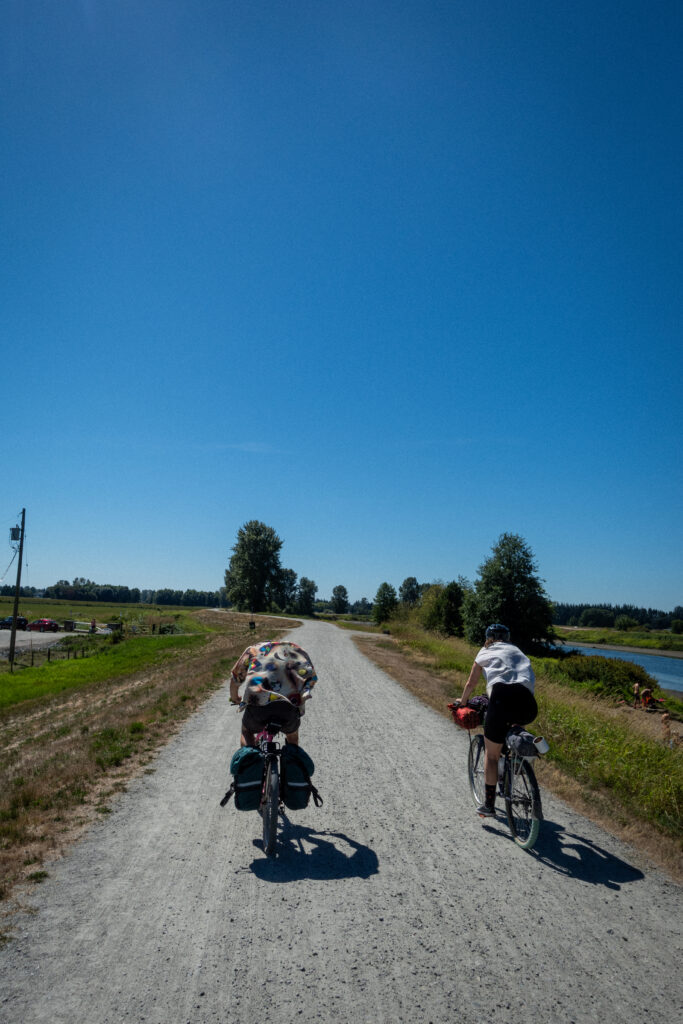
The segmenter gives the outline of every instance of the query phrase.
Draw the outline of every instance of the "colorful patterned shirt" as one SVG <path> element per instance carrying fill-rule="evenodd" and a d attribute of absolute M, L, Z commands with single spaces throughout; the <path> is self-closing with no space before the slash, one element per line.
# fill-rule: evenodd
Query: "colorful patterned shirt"
<path fill-rule="evenodd" d="M 232 677 L 238 686 L 246 682 L 243 699 L 246 704 L 266 705 L 271 701 L 285 698 L 297 706 L 301 706 L 301 694 L 305 687 L 312 688 L 318 679 L 308 654 L 296 644 L 289 641 L 266 641 L 247 648 L 232 669 Z"/>

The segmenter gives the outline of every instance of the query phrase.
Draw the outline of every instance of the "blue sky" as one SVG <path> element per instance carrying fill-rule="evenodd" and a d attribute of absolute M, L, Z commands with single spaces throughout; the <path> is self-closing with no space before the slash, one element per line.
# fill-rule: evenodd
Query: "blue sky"
<path fill-rule="evenodd" d="M 262 519 L 282 536 L 282 564 L 317 581 L 322 598 L 341 582 L 352 598 L 373 597 L 381 581 L 473 578 L 502 531 L 522 534 L 554 600 L 625 602 L 668 609 L 683 602 L 681 431 L 682 6 L 673 2 L 510 2 L 177 0 L 8 0 L 0 8 L 0 224 L 0 327 L 4 440 L 0 525 L 5 533 L 27 507 L 26 583 L 39 587 L 73 576 L 142 587 L 219 588 L 239 526 Z"/>

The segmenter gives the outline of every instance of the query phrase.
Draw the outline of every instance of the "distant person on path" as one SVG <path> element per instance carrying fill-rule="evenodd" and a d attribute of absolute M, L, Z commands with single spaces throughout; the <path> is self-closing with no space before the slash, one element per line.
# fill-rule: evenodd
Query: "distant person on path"
<path fill-rule="evenodd" d="M 633 707 L 636 708 L 641 706 L 641 702 L 640 689 L 639 683 L 636 681 L 633 686 L 633 690 L 634 700 Z"/>
<path fill-rule="evenodd" d="M 487 627 L 484 646 L 477 654 L 459 703 L 465 705 L 476 688 L 483 673 L 489 698 L 489 704 L 484 723 L 485 755 L 485 801 L 476 810 L 481 817 L 495 816 L 495 800 L 498 775 L 498 764 L 504 740 L 511 725 L 527 725 L 537 717 L 538 709 L 534 694 L 535 677 L 530 661 L 522 651 L 510 642 L 510 631 L 503 625 L 496 623 Z"/>
<path fill-rule="evenodd" d="M 90 626 L 90 632 L 94 634 L 95 632 L 96 634 L 97 627 L 96 620 L 94 617 L 91 621 Z"/>
<path fill-rule="evenodd" d="M 246 683 L 242 700 L 245 707 L 242 725 L 241 746 L 255 746 L 255 735 L 269 722 L 280 722 L 288 743 L 298 746 L 298 732 L 305 701 L 310 698 L 312 688 L 317 681 L 315 670 L 308 654 L 296 644 L 289 641 L 265 641 L 246 648 L 232 670 L 230 678 L 230 699 L 233 704 L 240 704 L 239 688 Z"/>
<path fill-rule="evenodd" d="M 647 687 L 642 692 L 642 705 L 645 710 L 649 710 L 651 706 L 654 706 L 654 701 L 651 688 Z"/>

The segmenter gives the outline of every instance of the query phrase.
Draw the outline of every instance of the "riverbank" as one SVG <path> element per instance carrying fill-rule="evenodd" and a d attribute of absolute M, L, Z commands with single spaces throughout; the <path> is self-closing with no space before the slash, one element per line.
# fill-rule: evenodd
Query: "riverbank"
<path fill-rule="evenodd" d="M 643 655 L 649 655 L 660 657 L 666 657 L 676 659 L 683 659 L 683 651 L 664 650 L 656 649 L 649 649 L 641 647 L 632 647 L 616 645 L 611 645 L 603 643 L 593 643 L 582 641 L 575 644 L 563 640 L 560 646 L 571 648 L 575 646 L 579 647 L 605 651 L 606 650 Z"/>

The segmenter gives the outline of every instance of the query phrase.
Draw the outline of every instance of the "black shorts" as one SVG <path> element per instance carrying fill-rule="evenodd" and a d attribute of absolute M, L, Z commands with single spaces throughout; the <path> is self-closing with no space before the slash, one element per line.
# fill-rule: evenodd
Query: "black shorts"
<path fill-rule="evenodd" d="M 510 684 L 498 683 L 493 686 L 489 699 L 489 703 L 484 724 L 484 736 L 493 742 L 498 743 L 503 742 L 511 725 L 516 724 L 524 726 L 530 723 L 537 717 L 538 711 L 537 704 L 534 696 L 529 689 L 520 683 Z"/>
<path fill-rule="evenodd" d="M 249 733 L 256 733 L 260 731 L 270 722 L 277 722 L 286 734 L 295 733 L 299 727 L 301 716 L 297 708 L 282 699 L 265 705 L 251 704 L 246 707 L 243 714 L 242 731 Z"/>

